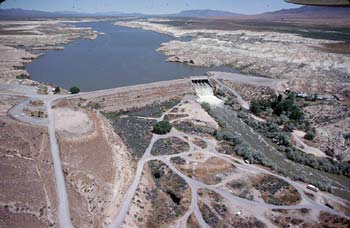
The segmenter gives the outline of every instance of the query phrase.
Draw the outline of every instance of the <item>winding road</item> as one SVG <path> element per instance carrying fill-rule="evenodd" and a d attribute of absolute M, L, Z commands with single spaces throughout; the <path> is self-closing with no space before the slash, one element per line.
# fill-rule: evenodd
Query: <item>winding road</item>
<path fill-rule="evenodd" d="M 253 215 L 269 227 L 275 227 L 266 217 L 265 214 L 267 210 L 276 209 L 294 209 L 307 208 L 314 211 L 313 215 L 317 214 L 321 211 L 325 211 L 349 219 L 349 217 L 342 213 L 310 199 L 304 192 L 311 192 L 305 188 L 305 185 L 291 180 L 254 165 L 245 164 L 242 160 L 218 152 L 215 147 L 215 142 L 210 139 L 196 135 L 192 135 L 173 129 L 170 133 L 162 136 L 153 134 L 151 141 L 146 150 L 142 158 L 138 162 L 135 177 L 126 194 L 121 205 L 108 227 L 115 228 L 123 227 L 124 221 L 132 204 L 135 195 L 142 176 L 142 172 L 146 163 L 153 160 L 157 160 L 162 162 L 168 166 L 171 170 L 185 180 L 191 190 L 191 204 L 185 214 L 177 220 L 176 227 L 185 228 L 190 215 L 194 214 L 198 222 L 201 227 L 210 227 L 206 223 L 199 208 L 198 203 L 199 199 L 198 192 L 199 189 L 206 189 L 215 192 L 224 198 L 228 202 L 246 213 Z M 214 185 L 208 185 L 199 181 L 189 177 L 179 171 L 169 160 L 173 157 L 189 158 L 187 156 L 194 153 L 203 153 L 209 156 L 219 158 L 234 165 L 238 169 L 248 173 L 273 175 L 284 180 L 294 187 L 299 193 L 302 199 L 298 205 L 286 206 L 278 206 L 265 203 L 252 201 L 235 196 L 228 191 L 222 188 L 229 180 L 230 176 L 226 177 L 220 184 Z M 31 90 L 22 90 L 21 94 L 26 96 L 30 99 L 42 100 L 48 116 L 47 120 L 40 120 L 28 117 L 23 115 L 23 110 L 28 104 L 28 100 L 12 108 L 8 113 L 13 117 L 21 121 L 36 125 L 47 126 L 49 132 L 51 151 L 53 159 L 56 183 L 56 188 L 58 199 L 58 221 L 61 228 L 69 228 L 73 227 L 71 220 L 68 197 L 60 158 L 60 154 L 55 131 L 55 118 L 52 108 L 52 104 L 55 100 L 67 97 L 72 97 L 76 95 L 39 95 Z M 191 145 L 189 151 L 172 155 L 153 156 L 151 153 L 153 146 L 159 139 L 171 138 L 172 137 L 177 137 Z M 188 137 L 197 138 L 207 143 L 206 149 L 201 149 L 188 139 Z M 171 112 L 172 108 L 156 120 L 163 120 L 166 114 L 177 114 Z M 0 94 L 14 95 L 14 92 L 0 92 Z M 185 102 L 182 101 L 178 106 Z M 330 195 L 336 199 L 338 198 Z"/>
<path fill-rule="evenodd" d="M 304 185 L 254 165 L 245 164 L 241 159 L 235 158 L 218 152 L 213 141 L 209 139 L 201 137 L 197 135 L 192 135 L 181 132 L 173 128 L 169 134 L 163 136 L 154 134 L 149 145 L 140 161 L 138 162 L 136 174 L 132 185 L 130 186 L 117 214 L 109 225 L 110 228 L 116 228 L 123 227 L 124 221 L 131 206 L 139 184 L 142 177 L 142 172 L 146 163 L 153 160 L 157 160 L 162 162 L 168 166 L 171 170 L 185 180 L 191 189 L 191 205 L 184 215 L 177 221 L 176 227 L 185 228 L 189 217 L 193 212 L 201 227 L 209 227 L 204 220 L 198 205 L 198 189 L 208 189 L 220 195 L 226 200 L 236 207 L 236 206 L 245 213 L 253 215 L 269 227 L 276 227 L 266 218 L 265 214 L 268 210 L 275 209 L 300 209 L 305 208 L 313 210 L 313 215 L 317 215 L 322 211 L 328 212 L 349 219 L 344 213 L 339 212 L 313 200 L 306 196 L 304 192 L 313 193 L 306 189 Z M 220 184 L 214 185 L 208 185 L 192 178 L 180 172 L 170 161 L 171 158 L 176 157 L 188 158 L 187 156 L 194 153 L 203 153 L 213 157 L 219 158 L 233 165 L 244 172 L 256 174 L 268 174 L 279 178 L 285 181 L 294 187 L 299 193 L 302 199 L 299 204 L 290 206 L 280 206 L 269 204 L 262 202 L 257 202 L 238 197 L 221 188 L 229 181 L 230 176 L 226 177 Z M 188 151 L 172 155 L 153 156 L 151 153 L 154 144 L 160 139 L 172 138 L 170 137 L 176 137 L 188 143 L 190 147 Z M 202 140 L 207 143 L 207 148 L 204 149 L 200 148 L 187 139 L 189 137 L 196 138 Z M 165 114 L 172 113 L 168 111 L 158 120 L 162 120 Z M 181 119 L 180 118 L 172 121 Z"/>

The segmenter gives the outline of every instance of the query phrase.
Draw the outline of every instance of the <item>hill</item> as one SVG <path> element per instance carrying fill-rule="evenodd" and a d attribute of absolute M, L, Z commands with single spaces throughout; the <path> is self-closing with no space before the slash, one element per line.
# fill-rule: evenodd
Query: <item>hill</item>
<path fill-rule="evenodd" d="M 273 12 L 269 12 L 261 14 L 259 15 L 271 16 L 286 15 L 290 15 L 308 17 L 341 17 L 350 16 L 350 8 L 348 7 L 330 7 L 310 6 L 302 6 L 302 7 L 291 9 L 285 9 Z"/>
<path fill-rule="evenodd" d="M 125 13 L 117 11 L 107 12 L 91 13 L 87 13 L 71 11 L 66 11 L 50 12 L 34 10 L 14 9 L 0 9 L 0 18 L 47 18 L 68 17 L 103 17 L 124 16 L 143 16 L 142 14 L 132 13 Z"/>
<path fill-rule="evenodd" d="M 190 10 L 182 11 L 176 14 L 171 15 L 173 16 L 180 17 L 204 17 L 202 18 L 211 17 L 229 17 L 238 16 L 241 14 L 233 13 L 233 12 L 214 10 L 205 9 L 203 10 Z"/>

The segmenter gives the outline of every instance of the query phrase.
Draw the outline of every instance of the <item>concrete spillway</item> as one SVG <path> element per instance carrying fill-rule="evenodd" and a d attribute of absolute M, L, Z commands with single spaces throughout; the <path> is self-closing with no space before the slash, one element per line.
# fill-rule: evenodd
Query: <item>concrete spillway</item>
<path fill-rule="evenodd" d="M 224 102 L 220 99 L 215 96 L 213 90 L 212 86 L 210 84 L 208 79 L 206 78 L 198 78 L 194 79 L 190 79 L 192 80 L 192 84 L 196 92 L 196 95 L 199 97 L 198 102 L 203 103 L 207 103 L 211 105 L 218 106 L 220 106 L 224 104 Z"/>

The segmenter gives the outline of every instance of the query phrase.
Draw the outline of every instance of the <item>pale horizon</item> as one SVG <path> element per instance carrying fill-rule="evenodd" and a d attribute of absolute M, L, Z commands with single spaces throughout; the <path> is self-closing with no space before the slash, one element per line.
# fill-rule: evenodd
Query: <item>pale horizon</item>
<path fill-rule="evenodd" d="M 253 0 L 249 1 L 243 0 L 238 0 L 234 2 L 231 0 L 221 0 L 215 1 L 206 0 L 202 1 L 192 0 L 187 1 L 181 0 L 176 2 L 157 0 L 138 0 L 130 2 L 121 1 L 103 0 L 99 1 L 95 0 L 88 0 L 83 2 L 79 0 L 69 1 L 71 0 L 65 0 L 58 2 L 53 2 L 41 0 L 19 0 L 15 1 L 5 1 L 0 7 L 0 9 L 15 9 L 34 10 L 52 12 L 72 11 L 82 13 L 95 13 L 114 12 L 131 13 L 154 14 L 171 14 L 189 10 L 213 10 L 226 11 L 241 14 L 256 14 L 284 9 L 297 8 L 301 6 L 284 2 L 283 0 Z"/>

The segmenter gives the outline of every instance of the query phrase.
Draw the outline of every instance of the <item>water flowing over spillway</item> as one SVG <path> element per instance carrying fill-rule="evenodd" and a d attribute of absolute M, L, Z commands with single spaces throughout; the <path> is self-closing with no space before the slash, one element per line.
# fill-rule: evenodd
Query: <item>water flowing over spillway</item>
<path fill-rule="evenodd" d="M 213 89 L 209 84 L 204 82 L 199 82 L 201 83 L 193 83 L 194 88 L 198 97 L 199 97 L 198 102 L 203 103 L 207 103 L 211 105 L 218 106 L 220 106 L 224 104 L 224 103 L 221 99 L 217 98 L 214 94 Z"/>

